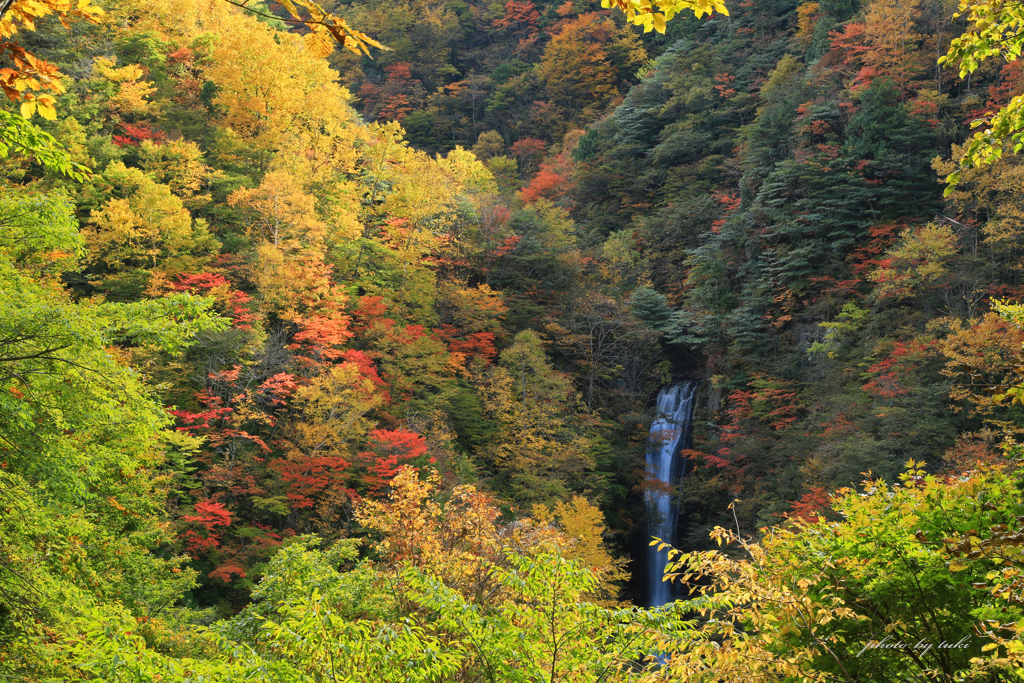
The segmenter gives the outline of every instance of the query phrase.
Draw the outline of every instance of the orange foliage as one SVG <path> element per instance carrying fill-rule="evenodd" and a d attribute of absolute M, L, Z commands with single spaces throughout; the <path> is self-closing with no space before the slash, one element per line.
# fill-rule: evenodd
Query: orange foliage
<path fill-rule="evenodd" d="M 715 80 L 718 84 L 714 86 L 720 97 L 727 99 L 737 94 L 737 90 L 731 86 L 735 80 L 735 76 L 727 73 L 721 73 L 715 75 Z"/>
<path fill-rule="evenodd" d="M 54 15 L 66 29 L 70 30 L 69 19 L 82 19 L 96 23 L 103 14 L 103 10 L 85 0 L 74 3 L 64 0 L 38 0 L 31 2 L 16 1 L 5 4 L 5 13 L 0 23 L 0 56 L 4 65 L 0 70 L 0 88 L 11 101 L 22 100 L 21 113 L 28 118 L 37 110 L 45 118 L 52 120 L 56 118 L 54 97 L 49 94 L 38 94 L 34 91 L 48 91 L 59 94 L 64 92 L 60 73 L 54 65 L 35 56 L 16 43 L 5 39 L 11 37 L 21 28 L 35 30 L 35 22 L 49 15 Z"/>
<path fill-rule="evenodd" d="M 899 380 L 899 374 L 905 374 L 914 368 L 916 364 L 926 359 L 937 345 L 936 341 L 924 342 L 912 340 L 907 342 L 895 342 L 893 350 L 889 356 L 871 366 L 867 370 L 867 374 L 878 373 L 874 378 L 861 388 L 866 392 L 880 398 L 891 398 L 909 393 L 907 389 L 902 386 Z"/>
<path fill-rule="evenodd" d="M 364 526 L 380 533 L 383 539 L 375 547 L 386 565 L 396 568 L 407 562 L 425 569 L 471 601 L 501 600 L 503 596 L 494 593 L 493 568 L 505 562 L 505 553 L 510 549 L 526 554 L 557 544 L 567 547 L 571 542 L 548 525 L 537 526 L 526 520 L 506 525 L 499 522 L 501 511 L 489 495 L 467 485 L 454 487 L 441 505 L 438 487 L 441 478 L 434 472 L 424 482 L 415 468 L 400 467 L 391 483 L 387 501 L 366 500 L 356 510 L 355 517 Z"/>
<path fill-rule="evenodd" d="M 243 578 L 247 576 L 244 568 L 234 563 L 226 563 L 219 566 L 215 569 L 206 575 L 210 578 L 219 579 L 226 583 L 230 583 L 234 575 Z"/>
<path fill-rule="evenodd" d="M 943 375 L 953 378 L 955 383 L 950 395 L 954 399 L 967 401 L 975 412 L 986 414 L 991 412 L 997 405 L 986 390 L 996 386 L 1012 386 L 1020 383 L 1021 369 L 1021 350 L 1024 345 L 1024 331 L 1008 322 L 994 312 L 988 312 L 978 322 L 969 326 L 957 321 L 952 321 L 950 332 L 937 346 L 940 352 L 947 360 L 947 366 L 941 371 Z"/>
<path fill-rule="evenodd" d="M 300 331 L 293 335 L 293 343 L 286 347 L 303 353 L 307 359 L 315 362 L 336 360 L 344 356 L 345 351 L 338 348 L 354 335 L 348 329 L 350 318 L 346 315 L 339 313 L 330 313 L 326 315 L 313 315 L 307 318 L 297 316 L 292 319 L 299 326 Z"/>
<path fill-rule="evenodd" d="M 537 25 L 540 15 L 532 1 L 526 0 L 520 2 L 516 0 L 509 0 L 505 5 L 505 15 L 495 20 L 492 25 L 496 29 L 508 30 L 510 34 L 520 40 L 520 49 L 524 48 L 524 43 L 532 41 L 539 30 Z"/>
<path fill-rule="evenodd" d="M 311 508 L 314 504 L 314 499 L 330 487 L 340 485 L 342 489 L 348 492 L 352 498 L 357 498 L 356 493 L 340 484 L 350 477 L 350 463 L 342 457 L 334 456 L 312 456 L 299 459 L 276 459 L 269 465 L 289 487 L 287 495 L 292 509 Z"/>
<path fill-rule="evenodd" d="M 205 531 L 205 535 L 201 535 L 191 528 L 184 533 L 184 538 L 187 551 L 194 556 L 200 555 L 219 546 L 220 542 L 219 534 L 214 530 L 218 527 L 225 527 L 230 525 L 232 521 L 231 516 L 223 504 L 207 500 L 196 503 L 194 515 L 185 515 L 181 518 L 183 522 L 199 524 Z"/>
<path fill-rule="evenodd" d="M 553 158 L 540 164 L 540 169 L 531 180 L 528 186 L 519 192 L 519 196 L 525 203 L 530 204 L 542 198 L 547 199 L 557 204 L 563 204 L 567 202 L 571 193 L 575 188 L 575 164 L 566 152 L 562 152 Z"/>
<path fill-rule="evenodd" d="M 824 487 L 813 487 L 791 504 L 791 511 L 788 516 L 812 524 L 819 521 L 821 513 L 831 510 L 831 502 L 829 492 Z"/>
<path fill-rule="evenodd" d="M 821 15 L 819 2 L 805 2 L 797 7 L 798 21 L 798 29 L 795 38 L 802 43 L 807 44 L 812 40 L 815 28 Z"/>
<path fill-rule="evenodd" d="M 881 256 L 896 242 L 899 236 L 907 227 L 899 221 L 871 225 L 868 229 L 868 235 L 871 239 L 868 243 L 855 249 L 846 260 L 851 263 L 851 270 L 860 277 L 882 264 Z"/>
<path fill-rule="evenodd" d="M 412 461 L 423 458 L 428 451 L 425 439 L 418 434 L 404 429 L 390 430 L 373 429 L 369 436 L 370 450 L 358 454 L 360 462 L 370 474 L 365 477 L 371 492 L 376 493 L 384 489 L 396 475 L 401 467 L 407 465 Z M 434 459 L 429 457 L 428 462 L 432 463 Z"/>

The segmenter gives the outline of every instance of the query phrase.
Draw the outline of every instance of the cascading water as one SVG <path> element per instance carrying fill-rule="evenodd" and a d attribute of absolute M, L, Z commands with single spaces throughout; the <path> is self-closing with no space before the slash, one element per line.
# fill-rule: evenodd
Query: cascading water
<path fill-rule="evenodd" d="M 684 475 L 685 461 L 678 457 L 680 450 L 687 446 L 692 433 L 691 422 L 694 408 L 697 382 L 690 381 L 663 388 L 657 398 L 658 414 L 651 427 L 646 459 L 648 468 L 658 480 L 665 484 L 665 489 Z M 669 495 L 663 491 L 648 491 L 649 512 L 648 534 L 669 543 L 674 543 L 678 513 Z M 648 603 L 650 607 L 658 607 L 671 601 L 671 586 L 662 580 L 667 558 L 667 551 L 658 552 L 656 545 L 648 548 Z"/>

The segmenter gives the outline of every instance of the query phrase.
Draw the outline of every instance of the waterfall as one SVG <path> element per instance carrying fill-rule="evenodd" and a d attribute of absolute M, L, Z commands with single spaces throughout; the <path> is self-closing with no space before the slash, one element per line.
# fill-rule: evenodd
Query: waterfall
<path fill-rule="evenodd" d="M 687 446 L 692 434 L 691 423 L 694 407 L 697 382 L 688 381 L 683 383 L 662 388 L 657 399 L 657 415 L 651 427 L 646 460 L 648 468 L 658 480 L 669 486 L 684 475 L 685 461 L 678 457 L 680 450 Z M 647 495 L 649 506 L 649 535 L 674 544 L 678 513 L 669 495 L 661 491 L 649 491 Z M 667 561 L 667 551 L 658 552 L 656 545 L 648 548 L 648 602 L 650 607 L 660 606 L 671 601 L 671 585 L 662 581 L 664 567 Z"/>

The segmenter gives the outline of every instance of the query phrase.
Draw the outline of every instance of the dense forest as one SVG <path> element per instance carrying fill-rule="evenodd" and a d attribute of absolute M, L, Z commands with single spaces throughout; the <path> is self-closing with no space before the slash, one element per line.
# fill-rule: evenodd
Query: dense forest
<path fill-rule="evenodd" d="M 0 681 L 473 681 L 1024 681 L 1024 304 L 1024 216 L 1022 6 L 1013 2 L 929 0 L 609 0 L 605 9 L 588 0 L 283 0 L 259 4 L 221 0 L 13 0 L 0 12 L 0 428 Z M 659 390 L 686 381 L 697 386 L 691 440 L 681 452 L 686 476 L 663 485 L 646 464 Z M 652 491 L 670 495 L 680 518 L 666 573 L 681 600 L 660 606 L 645 603 Z"/>

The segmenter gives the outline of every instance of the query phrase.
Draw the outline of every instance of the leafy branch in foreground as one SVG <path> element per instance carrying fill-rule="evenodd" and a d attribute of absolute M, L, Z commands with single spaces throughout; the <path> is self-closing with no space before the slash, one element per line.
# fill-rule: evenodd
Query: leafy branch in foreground
<path fill-rule="evenodd" d="M 602 0 L 602 7 L 606 8 L 617 7 L 625 13 L 629 21 L 636 25 L 643 27 L 645 33 L 655 30 L 660 33 L 665 33 L 666 22 L 670 20 L 677 14 L 686 10 L 692 10 L 698 19 L 716 12 L 728 16 L 729 14 L 724 2 L 717 0 Z"/>
<path fill-rule="evenodd" d="M 1021 473 L 1005 465 L 985 466 L 951 477 L 926 474 L 919 463 L 910 460 L 898 486 L 868 479 L 861 491 L 842 490 L 831 497 L 825 509 L 763 531 L 760 543 L 744 540 L 731 531 L 716 527 L 711 536 L 721 544 L 735 544 L 743 555 L 722 551 L 682 553 L 673 550 L 666 576 L 685 584 L 704 601 L 692 604 L 701 618 L 701 637 L 672 655 L 668 663 L 673 675 L 687 681 L 751 681 L 778 678 L 803 681 L 998 680 L 1009 671 L 1020 676 L 1023 650 L 1019 645 L 1021 609 L 1020 528 L 1024 506 L 1020 488 Z"/>
<path fill-rule="evenodd" d="M 331 53 L 335 42 L 358 55 L 370 56 L 369 46 L 384 50 L 391 50 L 363 33 L 353 28 L 343 19 L 326 11 L 318 4 L 312 0 L 281 0 L 281 4 L 293 18 L 282 20 L 288 24 L 305 26 L 311 31 L 304 38 L 307 47 L 315 54 L 323 58 Z M 280 21 L 280 17 L 255 9 L 251 0 L 224 0 L 229 3 L 256 15 Z"/>
<path fill-rule="evenodd" d="M 993 57 L 1001 57 L 1008 62 L 1019 61 L 1024 43 L 1024 3 L 1001 0 L 963 0 L 954 18 L 966 18 L 972 25 L 964 34 L 952 40 L 947 54 L 939 58 L 939 65 L 959 61 L 959 77 L 964 78 L 976 71 L 983 62 Z M 1002 157 L 1007 146 L 1011 144 L 1014 155 L 1024 147 L 1024 94 L 1015 97 L 988 119 L 977 119 L 971 123 L 972 128 L 981 128 L 968 142 L 960 161 L 960 168 L 946 177 L 947 187 L 944 195 L 949 196 L 960 179 L 963 170 L 993 163 Z"/>
<path fill-rule="evenodd" d="M 67 151 L 59 145 L 53 136 L 34 125 L 23 116 L 10 112 L 0 111 L 0 158 L 4 158 L 13 153 L 21 153 L 34 158 L 36 162 L 50 170 L 81 182 L 91 175 L 91 171 L 86 166 L 72 161 Z M 52 118 L 47 115 L 41 104 L 39 110 L 47 118 Z"/>

